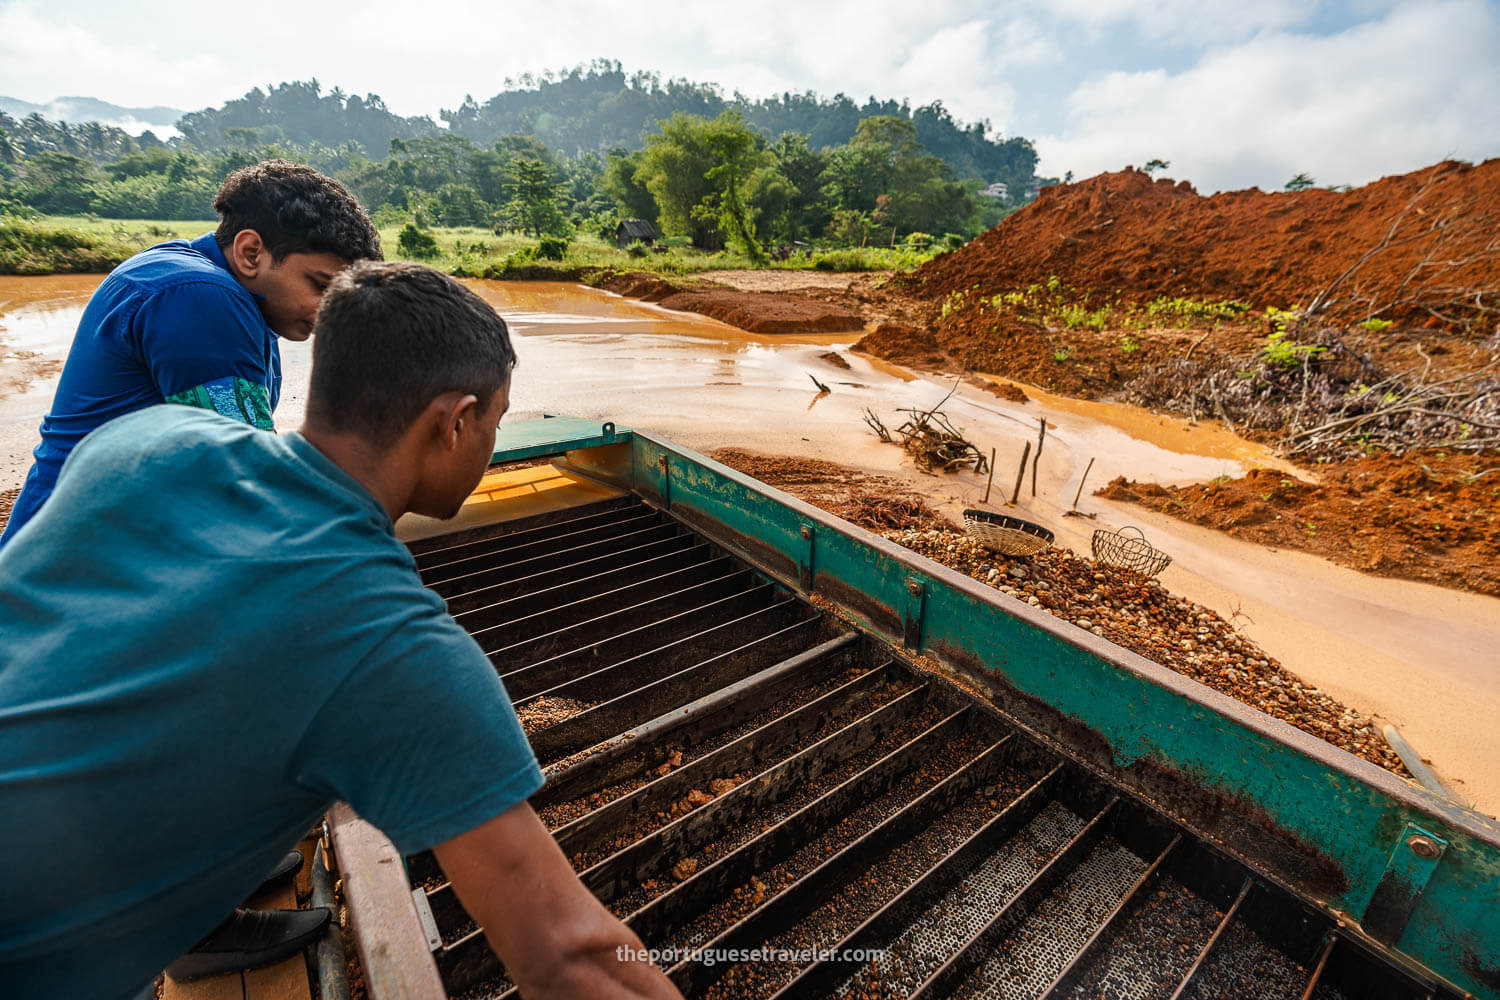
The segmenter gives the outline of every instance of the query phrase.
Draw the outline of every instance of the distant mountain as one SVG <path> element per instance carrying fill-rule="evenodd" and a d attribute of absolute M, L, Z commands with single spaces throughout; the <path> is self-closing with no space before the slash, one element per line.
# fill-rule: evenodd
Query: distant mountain
<path fill-rule="evenodd" d="M 117 105 L 91 97 L 73 96 L 56 98 L 47 104 L 36 104 L 0 95 L 0 111 L 17 119 L 36 112 L 49 121 L 63 121 L 73 124 L 95 121 L 105 125 L 114 125 L 133 135 L 137 135 L 148 129 L 163 139 L 179 134 L 174 124 L 186 113 L 179 109 L 162 106 L 130 108 Z"/>

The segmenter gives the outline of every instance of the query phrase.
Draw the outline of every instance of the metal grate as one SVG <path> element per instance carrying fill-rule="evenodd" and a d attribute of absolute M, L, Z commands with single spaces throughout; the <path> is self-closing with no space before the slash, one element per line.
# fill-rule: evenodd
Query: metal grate
<path fill-rule="evenodd" d="M 412 544 L 424 582 L 442 595 L 499 669 L 549 778 L 532 802 L 591 890 L 653 948 L 826 950 L 810 957 L 744 962 L 685 959 L 662 963 L 685 994 L 704 997 L 945 996 L 1018 998 L 1457 997 L 1341 934 L 1329 917 L 1266 883 L 1151 809 L 1010 726 L 994 708 L 919 670 L 879 641 L 818 610 L 780 584 L 634 497 L 624 497 Z M 428 852 L 406 858 L 410 881 L 430 909 L 441 943 L 433 952 L 447 994 L 468 999 L 516 995 L 506 973 Z"/>

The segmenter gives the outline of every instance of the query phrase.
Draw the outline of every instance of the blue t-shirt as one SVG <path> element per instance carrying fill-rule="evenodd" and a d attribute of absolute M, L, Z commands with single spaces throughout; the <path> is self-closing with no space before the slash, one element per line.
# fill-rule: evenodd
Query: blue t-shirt
<path fill-rule="evenodd" d="M 136 410 L 168 401 L 197 405 L 267 430 L 280 393 L 281 375 L 277 337 L 266 324 L 257 297 L 237 282 L 211 232 L 192 241 L 174 240 L 142 251 L 117 267 L 98 288 L 85 308 L 50 410 L 43 421 L 33 463 L 0 542 L 2 548 L 49 497 L 65 459 L 82 438 L 100 425 Z"/>
<path fill-rule="evenodd" d="M 0 555 L 0 979 L 0 997 L 128 998 L 229 914 L 336 799 L 346 800 L 405 852 L 424 849 L 481 825 L 539 789 L 542 775 L 492 664 L 418 577 L 414 562 L 376 499 L 298 434 L 274 436 L 203 410 L 161 405 L 117 420 L 91 435 L 73 452 L 50 502 Z"/>

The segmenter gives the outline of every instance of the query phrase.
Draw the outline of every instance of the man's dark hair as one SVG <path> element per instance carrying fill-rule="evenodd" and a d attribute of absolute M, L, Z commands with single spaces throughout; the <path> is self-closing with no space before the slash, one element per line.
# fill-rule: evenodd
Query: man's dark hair
<path fill-rule="evenodd" d="M 293 253 L 329 253 L 349 261 L 383 259 L 378 235 L 365 210 L 343 185 L 312 168 L 279 158 L 231 171 L 222 184 L 212 204 L 222 220 L 214 233 L 216 242 L 226 254 L 238 233 L 249 228 L 258 233 L 276 263 Z"/>
<path fill-rule="evenodd" d="M 316 321 L 307 419 L 331 430 L 356 434 L 378 447 L 390 446 L 407 430 L 433 399 L 449 391 L 476 395 L 480 409 L 488 408 L 495 393 L 508 383 L 516 358 L 504 320 L 481 298 L 454 279 L 427 266 L 408 262 L 361 262 L 337 276 L 326 291 Z"/>

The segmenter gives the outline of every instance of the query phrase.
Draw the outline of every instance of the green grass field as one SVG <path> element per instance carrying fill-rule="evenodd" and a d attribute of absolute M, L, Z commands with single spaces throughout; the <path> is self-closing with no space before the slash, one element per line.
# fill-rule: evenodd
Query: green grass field
<path fill-rule="evenodd" d="M 669 240 L 665 250 L 635 255 L 593 235 L 579 234 L 572 239 L 563 260 L 543 260 L 532 257 L 538 240 L 513 233 L 499 235 L 479 227 L 432 228 L 440 253 L 426 262 L 449 273 L 492 278 L 569 279 L 627 271 L 647 271 L 668 276 L 758 267 L 750 258 L 726 251 L 710 253 L 689 247 L 683 239 Z M 165 240 L 195 237 L 215 227 L 210 220 L 122 220 L 83 216 L 44 216 L 28 220 L 0 219 L 0 273 L 19 274 L 105 271 L 139 250 Z M 930 252 L 896 248 L 855 248 L 816 251 L 811 258 L 801 256 L 763 266 L 771 269 L 848 271 L 910 270 L 932 257 Z M 399 223 L 380 227 L 381 243 L 388 259 L 398 258 Z"/>

